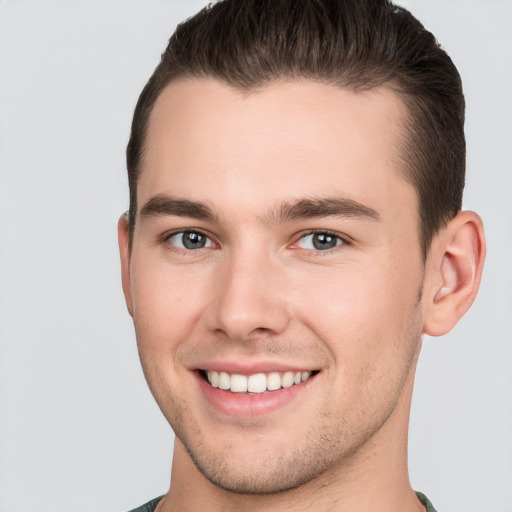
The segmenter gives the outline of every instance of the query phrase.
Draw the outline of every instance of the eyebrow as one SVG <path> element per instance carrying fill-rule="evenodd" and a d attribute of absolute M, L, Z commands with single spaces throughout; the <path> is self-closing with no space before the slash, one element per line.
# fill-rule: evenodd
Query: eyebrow
<path fill-rule="evenodd" d="M 216 221 L 217 217 L 210 207 L 203 203 L 184 199 L 176 198 L 163 194 L 159 194 L 149 199 L 142 208 L 140 212 L 141 218 L 147 218 L 167 215 L 194 218 L 199 220 Z"/>
<path fill-rule="evenodd" d="M 336 197 L 334 198 L 310 198 L 302 199 L 292 203 L 284 203 L 273 210 L 267 218 L 272 223 L 280 223 L 291 220 L 319 218 L 331 216 L 365 218 L 371 220 L 380 221 L 380 216 L 377 211 L 358 202 L 349 199 Z"/>
<path fill-rule="evenodd" d="M 279 205 L 267 214 L 265 218 L 270 223 L 282 223 L 293 220 L 318 218 L 331 216 L 364 218 L 379 221 L 381 216 L 373 209 L 353 200 L 335 197 L 337 198 L 306 198 L 293 202 L 286 202 Z M 159 194 L 149 199 L 142 208 L 140 212 L 141 219 L 168 215 L 173 216 L 186 217 L 209 221 L 217 222 L 218 218 L 214 211 L 205 203 L 173 197 L 165 194 Z"/>

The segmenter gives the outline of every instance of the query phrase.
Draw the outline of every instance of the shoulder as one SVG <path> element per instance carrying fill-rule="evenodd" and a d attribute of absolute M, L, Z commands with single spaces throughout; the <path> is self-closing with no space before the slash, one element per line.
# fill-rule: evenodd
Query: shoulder
<path fill-rule="evenodd" d="M 157 505 L 161 500 L 164 496 L 159 496 L 161 497 L 156 498 L 141 506 L 130 511 L 131 512 L 154 512 L 155 509 Z"/>
<path fill-rule="evenodd" d="M 432 504 L 424 494 L 420 492 L 416 492 L 417 495 L 420 501 L 424 504 L 426 508 L 426 512 L 436 512 L 436 509 L 434 508 Z"/>

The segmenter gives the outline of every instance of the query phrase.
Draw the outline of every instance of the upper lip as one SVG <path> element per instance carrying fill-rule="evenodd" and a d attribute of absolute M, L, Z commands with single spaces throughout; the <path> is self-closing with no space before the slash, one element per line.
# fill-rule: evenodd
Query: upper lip
<path fill-rule="evenodd" d="M 249 376 L 260 373 L 283 372 L 293 371 L 294 372 L 315 371 L 319 369 L 317 365 L 299 364 L 295 364 L 280 362 L 252 362 L 246 363 L 230 361 L 207 361 L 199 364 L 192 369 L 199 370 L 223 372 L 231 374 L 237 374 Z"/>

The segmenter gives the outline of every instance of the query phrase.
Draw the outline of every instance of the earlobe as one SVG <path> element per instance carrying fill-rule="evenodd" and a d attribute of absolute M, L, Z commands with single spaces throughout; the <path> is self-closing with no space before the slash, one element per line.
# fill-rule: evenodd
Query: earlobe
<path fill-rule="evenodd" d="M 119 219 L 118 224 L 118 241 L 120 254 L 121 268 L 122 285 L 126 303 L 129 314 L 133 317 L 133 312 L 131 294 L 130 265 L 130 238 L 129 221 L 127 215 L 123 214 Z"/>
<path fill-rule="evenodd" d="M 439 336 L 448 333 L 466 312 L 474 301 L 480 284 L 485 256 L 485 240 L 482 221 L 478 215 L 473 212 L 466 211 L 460 213 L 441 231 L 433 242 L 429 256 L 428 270 L 430 274 L 425 291 L 424 333 L 433 336 Z"/>

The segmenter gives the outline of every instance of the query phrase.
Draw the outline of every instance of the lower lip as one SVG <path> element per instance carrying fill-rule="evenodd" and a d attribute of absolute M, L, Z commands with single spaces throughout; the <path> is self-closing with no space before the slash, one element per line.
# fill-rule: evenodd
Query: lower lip
<path fill-rule="evenodd" d="M 316 375 L 311 376 L 307 381 L 289 387 L 257 394 L 235 393 L 212 387 L 198 372 L 195 372 L 198 383 L 203 395 L 212 406 L 219 412 L 226 415 L 240 417 L 253 417 L 268 414 L 290 403 L 299 395 L 306 390 L 310 384 L 316 377 Z"/>

